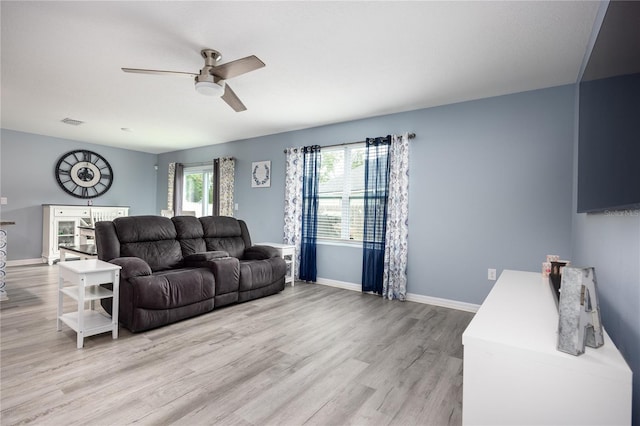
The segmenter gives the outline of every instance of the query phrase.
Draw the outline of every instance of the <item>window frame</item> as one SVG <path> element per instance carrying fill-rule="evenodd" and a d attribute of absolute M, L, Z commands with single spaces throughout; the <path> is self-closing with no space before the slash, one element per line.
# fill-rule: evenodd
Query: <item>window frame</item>
<path fill-rule="evenodd" d="M 203 174 L 202 193 L 202 198 L 200 202 L 200 210 L 196 210 L 196 217 L 208 216 L 211 215 L 213 200 L 216 194 L 212 192 L 212 200 L 207 200 L 211 186 L 215 191 L 214 172 L 213 163 L 205 163 L 207 164 L 184 165 L 183 172 L 182 211 L 188 211 L 192 209 L 188 207 L 185 207 L 188 202 L 186 198 L 188 193 L 187 190 L 187 176 L 191 174 Z M 211 208 L 211 211 L 206 211 Z"/>
<path fill-rule="evenodd" d="M 348 246 L 361 246 L 363 241 L 360 239 L 350 239 L 352 227 L 351 221 L 352 217 L 351 206 L 351 200 L 356 199 L 364 200 L 364 173 L 362 180 L 363 193 L 355 196 L 352 193 L 352 167 L 353 151 L 359 149 L 364 149 L 366 154 L 366 144 L 362 142 L 329 147 L 320 149 L 323 157 L 326 153 L 340 151 L 344 153 L 343 169 L 342 173 L 343 179 L 343 186 L 340 196 L 329 196 L 323 197 L 322 192 L 318 191 L 319 205 L 322 199 L 339 199 L 341 202 L 341 219 L 340 238 L 334 238 L 323 236 L 318 232 L 317 241 L 320 244 Z M 321 156 L 321 168 L 322 170 L 323 160 Z M 320 231 L 320 225 L 317 230 Z M 362 228 L 364 223 L 361 223 Z"/>

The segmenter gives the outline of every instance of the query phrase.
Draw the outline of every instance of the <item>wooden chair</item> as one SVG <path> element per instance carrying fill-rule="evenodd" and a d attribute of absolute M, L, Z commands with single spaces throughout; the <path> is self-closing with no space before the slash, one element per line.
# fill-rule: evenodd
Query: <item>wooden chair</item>
<path fill-rule="evenodd" d="M 90 208 L 90 226 L 81 226 L 77 228 L 79 229 L 80 243 L 82 245 L 93 244 L 95 239 L 95 224 L 100 221 L 111 221 L 118 217 L 117 211 L 112 209 Z"/>
<path fill-rule="evenodd" d="M 119 216 L 118 215 L 117 212 L 111 209 L 91 208 L 90 211 L 91 219 L 91 223 L 92 227 L 95 227 L 95 223 L 101 221 L 112 221 Z"/>

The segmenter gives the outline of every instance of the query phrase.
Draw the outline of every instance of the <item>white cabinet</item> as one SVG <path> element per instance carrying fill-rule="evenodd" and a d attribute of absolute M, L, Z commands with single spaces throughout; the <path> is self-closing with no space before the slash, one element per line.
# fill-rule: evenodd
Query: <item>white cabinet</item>
<path fill-rule="evenodd" d="M 75 246 L 79 245 L 79 226 L 91 226 L 91 206 L 65 205 L 53 205 L 47 204 L 43 206 L 43 239 L 42 260 L 50 265 L 60 258 L 59 245 L 70 246 Z M 125 206 L 100 206 L 100 210 L 112 210 L 115 215 L 120 216 L 128 216 L 129 207 Z"/>
<path fill-rule="evenodd" d="M 548 281 L 539 273 L 505 270 L 463 334 L 464 356 L 463 391 L 463 425 L 515 425 L 524 424 L 547 425 L 629 425 L 631 421 L 632 372 L 605 331 L 605 345 L 597 349 L 588 347 L 584 355 L 576 356 L 557 351 L 558 310 Z"/>

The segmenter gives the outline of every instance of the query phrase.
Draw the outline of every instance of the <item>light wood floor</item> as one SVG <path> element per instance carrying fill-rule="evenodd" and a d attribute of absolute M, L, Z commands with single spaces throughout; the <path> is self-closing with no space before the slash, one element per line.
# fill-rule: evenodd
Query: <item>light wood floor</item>
<path fill-rule="evenodd" d="M 63 332 L 56 332 L 57 266 L 8 267 L 7 286 L 10 300 L 0 304 L 1 338 L 1 424 L 73 425 L 86 424 L 105 425 L 138 424 L 313 425 L 432 425 L 461 424 L 462 390 L 462 334 L 473 314 L 411 302 L 390 302 L 371 295 L 319 285 L 299 283 L 277 295 L 217 310 L 205 315 L 144 333 L 132 334 L 122 327 L 117 341 L 108 333 L 85 339 L 85 348 L 77 351 L 75 333 L 64 326 Z M 71 300 L 64 305 L 73 311 Z"/>

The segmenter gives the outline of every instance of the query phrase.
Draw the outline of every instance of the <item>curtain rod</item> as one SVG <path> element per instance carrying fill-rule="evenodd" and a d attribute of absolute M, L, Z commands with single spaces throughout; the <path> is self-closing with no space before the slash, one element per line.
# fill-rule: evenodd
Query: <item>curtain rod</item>
<path fill-rule="evenodd" d="M 184 166 L 191 167 L 196 167 L 201 166 L 210 165 L 213 163 L 211 162 L 198 162 L 196 163 L 183 163 Z"/>
<path fill-rule="evenodd" d="M 363 144 L 367 142 L 363 140 L 363 141 L 348 142 L 335 144 L 329 145 L 325 145 L 321 146 L 321 149 L 324 148 L 334 147 L 339 146 L 343 146 L 357 144 Z M 416 134 L 412 132 L 407 134 L 409 139 L 414 139 L 416 136 Z M 287 150 L 285 148 L 284 153 L 287 153 Z"/>
<path fill-rule="evenodd" d="M 183 166 L 188 167 L 192 167 L 209 166 L 213 164 L 213 160 L 216 160 L 214 159 L 210 160 L 212 161 L 203 162 L 191 163 L 183 163 Z M 233 157 L 220 157 L 217 159 L 224 160 L 231 160 L 235 158 Z"/>

